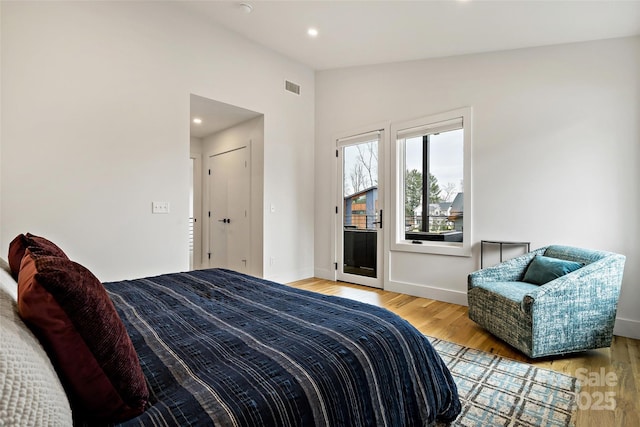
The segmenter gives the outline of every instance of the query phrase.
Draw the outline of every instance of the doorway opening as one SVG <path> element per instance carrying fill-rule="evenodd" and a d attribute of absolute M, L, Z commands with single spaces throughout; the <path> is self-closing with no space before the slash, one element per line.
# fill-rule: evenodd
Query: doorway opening
<path fill-rule="evenodd" d="M 190 245 L 191 269 L 218 267 L 228 268 L 262 277 L 263 265 L 262 261 L 263 231 L 262 220 L 263 174 L 264 114 L 192 94 L 190 98 L 191 117 L 190 156 L 193 163 L 192 174 L 193 183 L 192 188 L 193 195 L 190 199 L 190 235 L 193 228 L 193 250 Z"/>

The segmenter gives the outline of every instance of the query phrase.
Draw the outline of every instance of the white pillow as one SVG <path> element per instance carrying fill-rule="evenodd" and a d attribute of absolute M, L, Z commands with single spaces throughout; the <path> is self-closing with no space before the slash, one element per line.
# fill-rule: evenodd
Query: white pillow
<path fill-rule="evenodd" d="M 4 259 L 0 258 L 0 290 L 4 290 L 11 296 L 13 300 L 17 302 L 17 282 L 13 279 L 9 265 Z"/>
<path fill-rule="evenodd" d="M 17 283 L 3 266 L 0 271 L 0 426 L 72 426 L 72 415 L 67 397 L 58 377 L 43 347 L 20 318 L 17 312 Z"/>

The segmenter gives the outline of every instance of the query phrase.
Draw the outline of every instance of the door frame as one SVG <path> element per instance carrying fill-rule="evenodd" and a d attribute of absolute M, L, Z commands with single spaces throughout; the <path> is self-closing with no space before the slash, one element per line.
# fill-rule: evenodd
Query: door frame
<path fill-rule="evenodd" d="M 203 226 L 203 218 L 202 214 L 204 210 L 203 206 L 202 173 L 202 153 L 192 153 L 190 155 L 190 159 L 193 163 L 193 174 L 192 178 L 193 182 L 193 204 L 192 208 L 194 217 L 193 230 L 193 264 L 190 269 L 200 269 L 203 265 L 203 236 L 202 232 Z"/>
<path fill-rule="evenodd" d="M 386 155 L 389 139 L 389 122 L 383 122 L 334 135 L 332 148 L 335 152 L 335 159 L 332 177 L 333 197 L 335 204 L 334 211 L 333 232 L 331 237 L 332 257 L 334 261 L 334 280 L 358 284 L 376 288 L 384 289 L 385 275 L 388 265 L 388 223 L 386 187 L 388 181 L 386 172 L 388 168 Z M 344 207 L 343 185 L 342 178 L 344 174 L 342 156 L 338 155 L 345 146 L 350 146 L 349 142 L 341 144 L 340 140 L 359 137 L 357 136 L 379 131 L 378 154 L 378 209 L 383 211 L 383 228 L 378 227 L 377 238 L 377 277 L 375 278 L 346 273 L 343 270 L 343 254 L 344 239 L 343 235 L 344 229 L 343 223 Z"/>

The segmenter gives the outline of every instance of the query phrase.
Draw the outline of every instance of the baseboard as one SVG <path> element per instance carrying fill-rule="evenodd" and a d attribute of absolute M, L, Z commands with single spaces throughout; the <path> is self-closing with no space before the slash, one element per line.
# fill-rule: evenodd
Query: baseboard
<path fill-rule="evenodd" d="M 292 272 L 288 272 L 283 274 L 279 274 L 267 276 L 264 277 L 265 280 L 267 280 L 279 283 L 288 283 L 293 282 L 311 277 L 312 277 L 312 271 L 309 269 L 301 269 Z"/>
<path fill-rule="evenodd" d="M 640 321 L 629 319 L 619 318 L 619 316 L 616 320 L 614 328 L 614 335 L 616 335 L 636 339 L 640 339 Z"/>
<path fill-rule="evenodd" d="M 333 269 L 319 268 L 315 268 L 314 271 L 314 277 L 316 278 L 328 280 L 335 280 L 335 270 Z"/>
<path fill-rule="evenodd" d="M 467 306 L 467 292 L 455 291 L 429 286 L 407 283 L 390 281 L 385 284 L 384 290 L 420 297 L 427 298 L 450 303 Z"/>

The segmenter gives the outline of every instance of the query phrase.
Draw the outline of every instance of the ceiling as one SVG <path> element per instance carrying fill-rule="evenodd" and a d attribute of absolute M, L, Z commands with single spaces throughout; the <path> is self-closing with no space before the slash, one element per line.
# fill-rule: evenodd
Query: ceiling
<path fill-rule="evenodd" d="M 182 7 L 255 42 L 315 69 L 320 70 L 530 47 L 640 35 L 640 0 L 593 0 L 589 1 L 529 0 L 501 0 L 345 1 L 283 1 L 249 0 L 225 1 L 180 1 Z M 315 39 L 306 34 L 309 27 L 317 28 L 319 35 Z M 243 2 L 252 5 L 252 13 L 245 13 L 241 6 Z"/>
<path fill-rule="evenodd" d="M 261 115 L 262 114 L 252 111 L 192 94 L 190 100 L 191 118 L 190 133 L 192 137 L 201 138 L 228 128 Z M 196 125 L 193 121 L 194 118 L 200 118 L 203 122 Z"/>
<path fill-rule="evenodd" d="M 173 5 L 213 23 L 316 70 L 321 70 L 513 49 L 639 35 L 640 31 L 640 0 L 533 0 L 507 0 L 329 1 L 270 1 L 266 0 L 208 1 L 181 0 Z M 204 119 L 201 125 L 190 124 L 192 135 L 200 138 L 260 115 L 258 113 L 199 97 L 193 95 L 191 105 L 192 115 Z M 317 28 L 319 34 L 315 39 L 306 35 L 309 27 Z M 249 3 L 252 8 L 251 13 L 246 13 L 240 3 Z"/>

